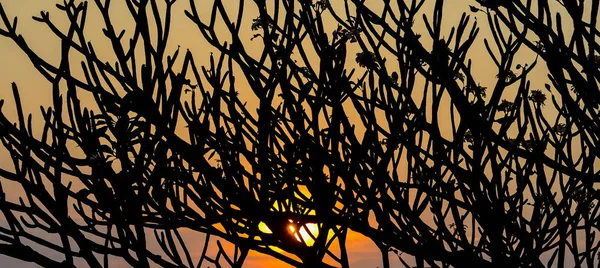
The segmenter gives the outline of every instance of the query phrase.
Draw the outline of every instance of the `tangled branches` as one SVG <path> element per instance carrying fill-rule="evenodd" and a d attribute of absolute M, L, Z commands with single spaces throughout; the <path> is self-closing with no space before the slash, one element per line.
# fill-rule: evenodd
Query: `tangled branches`
<path fill-rule="evenodd" d="M 47 26 L 61 40 L 60 63 L 55 65 L 32 50 L 0 5 L 1 35 L 14 41 L 52 86 L 52 108 L 42 108 L 44 123 L 39 136 L 29 117 L 24 114 L 17 85 L 12 85 L 18 116 L 15 124 L 3 113 L 0 117 L 0 138 L 15 167 L 0 170 L 3 193 L 0 203 L 3 219 L 0 229 L 0 253 L 48 266 L 108 266 L 113 257 L 136 267 L 198 267 L 206 263 L 241 267 L 251 250 L 268 254 L 292 265 L 309 267 L 350 266 L 346 245 L 350 230 L 370 238 L 381 252 L 384 268 L 395 260 L 406 266 L 457 267 L 541 267 L 554 264 L 594 267 L 597 261 L 598 195 L 597 143 L 600 138 L 598 45 L 596 23 L 598 8 L 593 9 L 588 20 L 581 11 L 584 3 L 560 3 L 559 12 L 542 0 L 534 9 L 531 1 L 473 1 L 470 15 L 463 14 L 456 26 L 443 23 L 444 0 L 433 1 L 433 17 L 425 10 L 423 32 L 414 24 L 423 12 L 425 1 L 381 1 L 376 4 L 353 0 L 338 4 L 327 1 L 239 1 L 237 13 L 220 0 L 213 1 L 210 15 L 200 12 L 197 1 L 191 0 L 185 15 L 196 25 L 199 34 L 217 53 L 208 55 L 193 51 L 167 50 L 175 0 L 125 0 L 135 26 L 132 33 L 118 31 L 111 15 L 111 1 L 69 1 L 57 6 L 70 23 L 65 30 L 56 25 L 46 11 L 33 19 Z M 490 38 L 483 41 L 497 75 L 493 85 L 479 78 L 469 52 L 480 41 L 477 20 L 488 22 Z M 98 56 L 85 30 L 89 6 L 100 11 L 105 38 L 110 41 L 114 64 Z M 200 256 L 195 256 L 181 233 L 185 230 L 204 234 L 205 245 Z M 573 21 L 572 36 L 568 40 L 559 21 L 553 22 L 552 11 Z M 548 80 L 538 87 L 530 77 L 544 63 Z M 233 251 L 216 242 L 217 254 L 208 250 L 212 236 L 233 243 Z M 32 244 L 61 254 L 58 260 L 32 248 Z M 251 4 L 258 12 L 249 20 L 242 15 Z M 257 99 L 248 105 L 240 92 Z M 82 103 L 81 96 L 92 96 L 94 103 Z M 529 62 L 520 62 L 522 52 L 531 56 Z M 17 184 L 22 196 L 8 190 Z"/>

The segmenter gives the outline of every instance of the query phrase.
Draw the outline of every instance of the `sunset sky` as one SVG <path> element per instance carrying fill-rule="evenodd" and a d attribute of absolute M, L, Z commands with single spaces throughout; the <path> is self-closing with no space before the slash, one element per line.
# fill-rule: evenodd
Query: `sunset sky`
<path fill-rule="evenodd" d="M 2 110 L 8 115 L 14 116 L 14 107 L 11 88 L 11 83 L 16 82 L 21 91 L 25 113 L 32 113 L 36 123 L 42 122 L 39 106 L 49 107 L 51 102 L 51 86 L 33 67 L 26 55 L 9 39 L 0 37 L 0 57 L 3 61 L 0 65 L 0 99 L 7 100 Z M 0 0 L 9 15 L 19 17 L 18 32 L 22 34 L 34 51 L 56 63 L 60 60 L 58 56 L 60 41 L 43 25 L 32 20 L 31 16 L 38 15 L 41 10 L 50 11 L 50 18 L 64 24 L 64 17 L 55 6 L 56 0 Z M 487 37 L 487 21 L 484 13 L 473 14 L 468 11 L 468 5 L 477 5 L 475 0 L 452 1 L 445 5 L 445 32 L 449 32 L 451 26 L 458 24 L 461 15 L 464 11 L 480 22 L 481 33 L 469 55 L 477 66 L 473 74 L 483 85 L 492 86 L 497 73 L 483 45 L 483 39 Z M 209 53 L 218 51 L 207 44 L 193 23 L 182 12 L 190 6 L 187 0 L 179 0 L 174 7 L 174 19 L 168 50 L 171 54 L 179 45 L 183 49 L 190 49 L 202 65 L 207 62 Z M 381 253 L 370 240 L 355 232 L 350 232 L 347 245 L 349 252 L 351 267 L 381 267 Z M 89 34 L 99 54 L 112 61 L 109 45 L 101 33 L 102 24 L 97 11 L 91 2 L 88 22 Z M 264 267 L 291 267 L 269 256 L 252 251 L 243 267 L 255 268 Z M 241 35 L 247 40 L 247 48 L 252 54 L 261 51 L 261 42 L 250 40 L 253 34 L 250 30 L 250 24 L 257 10 L 249 5 L 244 15 L 247 31 Z M 124 8 L 117 8 L 120 1 L 116 0 L 113 9 L 114 24 L 121 28 L 132 27 L 128 11 Z M 35 267 L 30 264 L 6 257 L 0 256 L 0 267 Z M 547 80 L 545 67 L 538 67 L 530 78 L 540 78 L 537 82 L 541 85 Z M 257 105 L 251 101 L 256 99 L 251 91 L 241 89 L 240 98 L 249 101 L 249 106 Z M 200 17 L 209 17 L 210 14 L 209 1 L 198 1 L 202 5 Z M 192 248 L 196 241 L 202 242 L 202 236 L 190 234 L 185 240 Z M 8 155 L 3 148 L 0 152 L 0 163 L 11 163 Z M 433 1 L 427 1 L 422 11 L 429 15 L 433 9 Z M 530 62 L 534 57 L 524 52 L 522 63 Z M 233 11 L 237 6 L 237 1 L 224 1 Z M 422 17 L 417 16 L 416 29 L 423 29 Z M 349 48 L 348 57 L 353 59 L 357 48 Z M 391 255 L 392 267 L 399 267 L 400 263 Z M 379 0 L 368 0 L 369 5 L 376 6 Z M 194 248 L 198 258 L 202 249 L 199 246 Z M 114 267 L 126 267 L 115 263 Z M 354 64 L 354 60 L 349 60 L 348 63 Z"/>

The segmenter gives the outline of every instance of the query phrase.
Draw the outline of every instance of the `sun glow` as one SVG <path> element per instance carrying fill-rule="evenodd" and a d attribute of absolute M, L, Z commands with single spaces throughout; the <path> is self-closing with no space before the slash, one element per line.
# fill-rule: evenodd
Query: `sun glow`
<path fill-rule="evenodd" d="M 287 228 L 290 236 L 292 236 L 299 242 L 304 244 L 309 247 L 314 245 L 315 241 L 319 234 L 320 228 L 318 223 L 309 223 L 302 225 L 296 224 L 292 219 L 288 219 L 289 222 Z M 284 201 L 277 201 L 273 203 L 273 211 L 282 212 L 288 210 L 292 203 L 296 199 L 301 200 L 306 202 L 311 200 L 312 195 L 307 186 L 303 185 L 297 185 L 294 194 L 295 199 L 289 199 Z M 261 232 L 267 234 L 273 234 L 272 228 L 280 229 L 275 226 L 269 226 L 264 222 L 260 222 L 258 227 Z M 306 215 L 315 215 L 315 210 L 310 210 Z M 284 225 L 279 227 L 285 227 Z"/>
<path fill-rule="evenodd" d="M 291 236 L 292 235 L 295 237 L 297 241 L 305 243 L 307 246 L 311 246 L 315 243 L 314 239 L 319 235 L 319 229 L 318 224 L 314 223 L 310 223 L 302 226 L 297 230 L 295 226 L 290 219 L 290 224 L 287 226 Z M 260 221 L 258 227 L 260 231 L 266 234 L 272 234 L 273 232 L 266 223 Z"/>
<path fill-rule="evenodd" d="M 260 222 L 258 226 L 259 230 L 264 233 L 268 234 L 272 234 L 272 232 L 270 228 L 263 222 Z"/>
<path fill-rule="evenodd" d="M 300 227 L 299 230 L 296 230 L 296 226 L 292 224 L 289 225 L 288 228 L 291 234 L 295 237 L 297 241 L 305 243 L 308 247 L 313 245 L 315 241 L 314 239 L 318 236 L 319 232 L 319 229 L 318 224 L 312 223 L 310 223 Z"/>

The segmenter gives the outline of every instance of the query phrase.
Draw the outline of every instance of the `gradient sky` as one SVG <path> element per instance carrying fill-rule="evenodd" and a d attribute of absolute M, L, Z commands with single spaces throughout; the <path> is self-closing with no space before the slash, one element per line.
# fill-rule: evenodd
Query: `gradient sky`
<path fill-rule="evenodd" d="M 15 116 L 10 83 L 16 81 L 21 91 L 26 113 L 33 113 L 35 122 L 40 123 L 42 119 L 39 110 L 40 105 L 49 106 L 51 98 L 50 84 L 34 69 L 24 53 L 7 38 L 0 38 L 0 57 L 3 61 L 0 65 L 0 99 L 6 100 L 3 110 L 6 114 Z M 36 52 L 54 62 L 58 61 L 59 45 L 60 41 L 43 25 L 32 20 L 31 16 L 38 15 L 41 10 L 51 11 L 51 19 L 61 22 L 62 16 L 55 6 L 56 0 L 0 0 L 10 16 L 19 16 L 19 25 L 18 32 L 22 34 Z M 180 0 L 175 4 L 174 13 L 173 30 L 167 52 L 172 53 L 178 45 L 196 52 L 196 59 L 207 61 L 209 52 L 217 51 L 208 45 L 194 26 L 183 14 L 183 10 L 188 8 L 188 1 Z M 381 255 L 372 242 L 359 234 L 351 232 L 349 236 L 348 248 L 352 267 L 381 267 Z M 486 36 L 487 22 L 483 13 L 475 15 L 480 21 L 481 33 L 477 42 L 470 53 L 478 67 L 474 69 L 474 75 L 484 85 L 490 87 L 495 80 L 496 71 L 483 47 L 483 40 Z M 98 13 L 91 3 L 88 25 L 92 38 L 99 54 L 110 58 L 108 46 L 100 31 L 101 26 Z M 445 5 L 445 32 L 449 33 L 450 27 L 457 24 L 463 12 L 468 12 L 468 5 L 476 5 L 475 0 L 454 0 Z M 283 263 L 267 256 L 254 252 L 248 258 L 245 267 L 290 267 Z M 114 24 L 121 28 L 130 27 L 131 22 L 125 9 L 113 8 Z M 0 257 L 0 267 L 36 267 L 29 264 L 6 257 Z M 252 35 L 249 25 L 256 10 L 249 8 L 244 15 L 248 31 L 243 34 L 249 40 Z M 540 86 L 547 80 L 545 68 L 541 67 L 534 71 L 532 78 L 539 78 Z M 260 42 L 247 41 L 249 51 L 256 53 L 261 49 Z M 251 91 L 241 91 L 240 98 L 252 101 L 253 97 Z M 4 150 L 0 150 L 0 163 L 10 163 L 8 156 Z M 423 11 L 431 15 L 433 1 L 428 1 Z M 210 8 L 200 8 L 201 17 L 209 17 Z M 224 1 L 234 10 L 238 1 Z M 530 62 L 534 57 L 525 54 L 522 63 Z M 422 29 L 422 20 L 419 16 L 415 27 Z M 396 259 L 392 258 L 392 268 L 399 264 Z M 192 234 L 187 238 L 201 241 L 201 237 L 193 238 Z M 369 4 L 379 2 L 375 0 L 368 0 Z M 349 58 L 355 54 L 349 51 Z M 116 0 L 115 5 L 122 1 Z"/>

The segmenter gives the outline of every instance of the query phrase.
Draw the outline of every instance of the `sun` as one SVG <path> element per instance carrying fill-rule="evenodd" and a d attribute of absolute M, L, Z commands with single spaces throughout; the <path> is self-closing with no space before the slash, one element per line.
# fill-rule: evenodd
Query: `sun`
<path fill-rule="evenodd" d="M 305 243 L 307 246 L 311 246 L 315 243 L 314 238 L 318 237 L 319 233 L 319 228 L 318 224 L 314 223 L 309 223 L 302 226 L 301 225 L 298 231 L 296 227 L 294 224 L 290 223 L 288 227 L 288 231 L 289 230 L 291 235 L 295 237 L 297 241 Z"/>
<path fill-rule="evenodd" d="M 291 218 L 289 221 L 288 230 L 291 236 L 295 237 L 297 241 L 305 244 L 308 246 L 312 246 L 315 242 L 314 238 L 318 237 L 319 233 L 319 228 L 318 224 L 314 223 L 309 223 L 302 226 L 297 230 L 295 224 L 293 224 Z M 258 226 L 260 231 L 267 234 L 271 234 L 273 233 L 269 227 L 264 222 L 260 222 Z"/>

